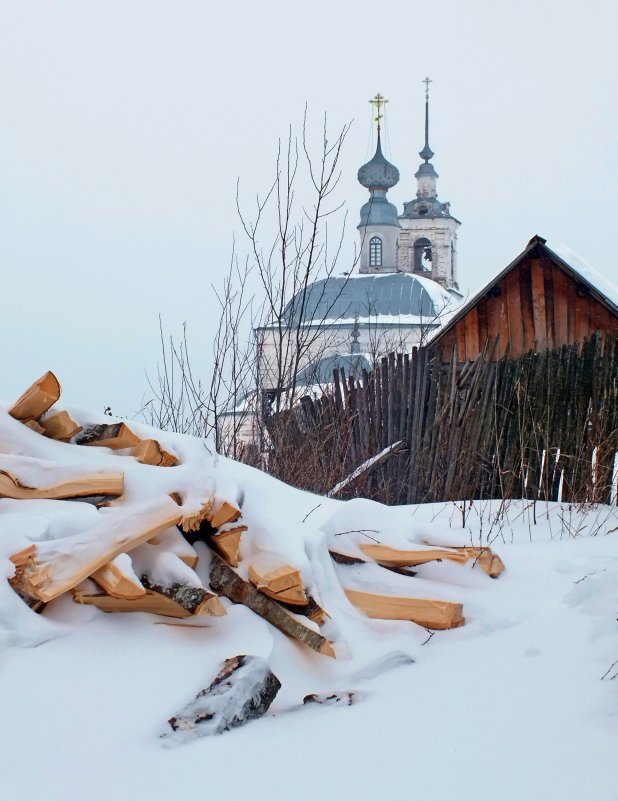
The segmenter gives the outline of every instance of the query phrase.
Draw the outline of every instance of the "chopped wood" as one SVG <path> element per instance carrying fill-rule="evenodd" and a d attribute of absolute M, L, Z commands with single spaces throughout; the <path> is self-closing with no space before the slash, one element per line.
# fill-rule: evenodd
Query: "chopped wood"
<path fill-rule="evenodd" d="M 93 573 L 91 577 L 110 597 L 129 600 L 144 596 L 146 591 L 131 569 L 130 557 L 126 554 L 122 554 Z"/>
<path fill-rule="evenodd" d="M 19 554 L 14 554 L 12 560 L 16 565 L 16 574 L 10 581 L 16 590 L 45 601 L 49 601 L 75 586 L 119 555 L 154 537 L 180 521 L 180 508 L 166 496 L 164 498 L 125 510 L 114 510 L 108 513 L 95 525 L 83 532 L 63 539 L 40 542 L 33 545 L 34 552 L 25 564 Z"/>
<path fill-rule="evenodd" d="M 285 634 L 304 643 L 317 652 L 335 658 L 335 653 L 332 643 L 309 627 L 304 625 L 273 600 L 261 593 L 250 583 L 243 580 L 223 559 L 213 552 L 212 557 L 210 577 L 210 585 L 214 591 L 237 603 L 243 604 L 262 617 Z"/>
<path fill-rule="evenodd" d="M 394 567 L 408 567 L 421 565 L 433 561 L 445 559 L 463 564 L 471 557 L 461 549 L 452 550 L 440 548 L 401 550 L 380 544 L 369 544 L 363 543 L 359 545 L 363 553 L 382 565 Z"/>
<path fill-rule="evenodd" d="M 492 578 L 496 578 L 503 572 L 505 568 L 504 564 L 499 556 L 493 553 L 489 547 L 455 546 L 452 550 L 456 551 L 466 556 L 464 561 L 473 560 Z"/>
<path fill-rule="evenodd" d="M 139 437 L 133 433 L 125 423 L 120 423 L 95 425 L 86 428 L 75 441 L 77 445 L 107 447 L 116 450 L 135 447 L 140 441 Z"/>
<path fill-rule="evenodd" d="M 247 530 L 247 526 L 243 525 L 231 529 L 219 532 L 213 535 L 209 543 L 226 562 L 233 567 L 238 566 L 240 559 L 240 546 L 242 534 Z"/>
<path fill-rule="evenodd" d="M 0 468 L 0 497 L 23 500 L 40 499 L 49 499 L 54 500 L 86 497 L 91 496 L 120 496 L 123 491 L 123 473 L 110 473 L 101 471 L 97 474 L 87 474 L 69 481 L 42 488 L 31 487 L 21 480 L 14 472 Z M 56 471 L 58 475 L 66 475 L 66 470 L 60 468 Z"/>
<path fill-rule="evenodd" d="M 265 573 L 261 573 L 250 564 L 248 571 L 249 580 L 257 589 L 273 599 L 292 605 L 306 605 L 308 601 L 302 582 L 302 577 L 300 571 L 289 565 L 285 565 Z"/>
<path fill-rule="evenodd" d="M 191 613 L 182 606 L 164 595 L 147 589 L 144 595 L 133 599 L 114 598 L 104 593 L 86 593 L 73 589 L 73 600 L 77 603 L 94 606 L 105 612 L 110 613 L 118 612 L 123 613 L 142 612 L 181 619 L 191 617 Z"/>
<path fill-rule="evenodd" d="M 69 440 L 82 430 L 82 426 L 72 417 L 68 411 L 61 411 L 51 415 L 40 420 L 40 424 L 46 436 L 56 440 Z"/>
<path fill-rule="evenodd" d="M 148 545 L 158 545 L 177 556 L 184 564 L 193 569 L 197 566 L 199 559 L 198 555 L 193 547 L 176 527 L 173 527 L 159 535 L 148 541 Z"/>
<path fill-rule="evenodd" d="M 140 441 L 133 451 L 132 455 L 142 464 L 165 467 L 176 466 L 179 462 L 178 458 L 172 454 L 164 450 L 159 443 L 159 442 L 153 439 L 145 439 Z"/>
<path fill-rule="evenodd" d="M 212 527 L 216 529 L 227 523 L 234 522 L 241 516 L 241 512 L 234 504 L 224 501 L 214 512 L 208 519 Z"/>
<path fill-rule="evenodd" d="M 271 671 L 263 658 L 254 656 L 240 655 L 226 660 L 215 678 L 208 687 L 200 692 L 183 710 L 168 721 L 172 731 L 161 735 L 181 742 L 200 736 L 219 734 L 244 724 L 263 715 L 269 709 L 282 684 Z"/>
<path fill-rule="evenodd" d="M 198 509 L 198 510 L 191 513 L 186 513 L 182 515 L 181 522 L 180 524 L 183 532 L 189 533 L 198 531 L 203 523 L 208 520 L 212 507 L 213 500 L 211 498 Z"/>
<path fill-rule="evenodd" d="M 376 618 L 394 620 L 409 620 L 427 628 L 441 630 L 454 628 L 464 625 L 463 604 L 438 600 L 420 599 L 377 594 L 348 589 L 344 589 L 345 593 L 349 601 L 371 618 Z"/>
<path fill-rule="evenodd" d="M 60 398 L 61 388 L 57 378 L 52 372 L 48 372 L 30 386 L 20 397 L 9 411 L 11 416 L 24 422 L 37 419 L 43 414 Z"/>
<path fill-rule="evenodd" d="M 29 420 L 24 423 L 24 425 L 39 434 L 45 435 L 45 430 L 37 421 L 33 420 Z"/>
<path fill-rule="evenodd" d="M 330 616 L 317 602 L 312 596 L 307 596 L 307 604 L 301 605 L 282 603 L 278 597 L 278 602 L 287 609 L 296 614 L 303 615 L 315 623 L 320 626 L 324 625 Z"/>
<path fill-rule="evenodd" d="M 168 598 L 183 608 L 188 614 L 197 616 L 201 615 L 226 616 L 226 610 L 218 596 L 202 587 L 197 587 L 177 582 L 173 582 L 165 586 L 154 582 L 146 575 L 141 575 L 141 582 L 146 588 Z"/>
<path fill-rule="evenodd" d="M 358 557 L 329 550 L 329 553 L 331 557 L 336 563 L 344 565 L 365 564 L 366 560 Z"/>

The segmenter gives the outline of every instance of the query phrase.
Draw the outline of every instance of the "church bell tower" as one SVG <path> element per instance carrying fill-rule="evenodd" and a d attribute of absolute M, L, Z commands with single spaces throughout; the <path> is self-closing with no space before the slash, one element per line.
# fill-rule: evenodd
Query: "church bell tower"
<path fill-rule="evenodd" d="M 457 275 L 457 230 L 461 223 L 450 214 L 450 203 L 438 201 L 436 181 L 439 176 L 430 160 L 435 156 L 429 145 L 429 90 L 430 78 L 425 78 L 425 144 L 419 155 L 423 161 L 415 174 L 417 182 L 417 191 L 415 199 L 405 203 L 403 214 L 398 218 L 401 229 L 398 240 L 398 267 L 401 271 L 423 276 L 432 279 L 448 290 L 458 290 Z"/>

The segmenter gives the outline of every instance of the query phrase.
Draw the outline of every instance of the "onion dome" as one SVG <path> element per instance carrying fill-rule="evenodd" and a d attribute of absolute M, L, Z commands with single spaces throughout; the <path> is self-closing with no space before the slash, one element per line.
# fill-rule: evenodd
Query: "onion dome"
<path fill-rule="evenodd" d="M 377 146 L 375 154 L 371 160 L 361 167 L 358 171 L 358 180 L 361 185 L 370 190 L 387 190 L 396 185 L 399 180 L 399 172 L 396 167 L 386 160 L 381 149 L 380 133 L 378 132 Z"/>

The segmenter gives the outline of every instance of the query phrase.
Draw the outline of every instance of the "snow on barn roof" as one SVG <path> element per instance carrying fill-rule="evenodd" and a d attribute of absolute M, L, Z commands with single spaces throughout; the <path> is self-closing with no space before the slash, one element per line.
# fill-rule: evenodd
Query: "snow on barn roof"
<path fill-rule="evenodd" d="M 381 274 L 356 274 L 348 276 L 335 276 L 312 283 L 305 293 L 296 294 L 286 308 L 286 318 L 295 323 L 328 322 L 329 325 L 348 324 L 355 320 L 385 323 L 398 323 L 407 322 L 411 324 L 436 319 L 452 301 L 451 295 L 433 280 L 420 276 L 403 273 Z"/>

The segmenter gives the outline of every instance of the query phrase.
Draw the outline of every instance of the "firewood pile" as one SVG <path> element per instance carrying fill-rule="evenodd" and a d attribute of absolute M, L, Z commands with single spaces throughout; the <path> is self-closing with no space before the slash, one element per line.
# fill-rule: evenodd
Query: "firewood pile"
<path fill-rule="evenodd" d="M 267 513 L 258 520 L 254 504 L 245 503 L 244 493 L 219 474 L 220 457 L 210 453 L 204 442 L 109 418 L 97 419 L 58 407 L 61 391 L 57 378 L 50 371 L 37 381 L 0 417 L 0 530 L 4 515 L 31 515 L 40 503 L 50 527 L 8 555 L 15 570 L 8 582 L 35 612 L 67 592 L 74 602 L 108 612 L 143 612 L 175 619 L 226 615 L 226 600 L 246 606 L 273 626 L 319 654 L 336 657 L 338 628 L 331 626 L 334 612 L 325 605 L 319 577 L 311 576 L 305 563 L 293 563 L 295 534 L 282 524 L 266 531 Z M 429 629 L 450 629 L 464 624 L 462 602 L 415 596 L 414 581 L 405 580 L 430 563 L 471 567 L 495 579 L 504 569 L 501 559 L 488 548 L 442 545 L 425 540 L 406 548 L 386 531 L 368 538 L 362 531 L 325 534 L 328 569 L 337 580 L 342 604 L 351 604 L 360 617 L 411 621 Z M 377 586 L 355 583 L 355 577 L 368 565 L 381 570 Z M 410 593 L 388 592 L 389 580 L 409 583 Z M 246 481 L 275 481 L 245 466 Z M 341 516 L 347 503 L 312 497 L 322 501 Z M 265 492 L 261 506 L 268 508 L 272 502 Z M 299 519 L 297 529 L 309 530 Z M 268 510 L 274 521 L 277 509 Z"/>

